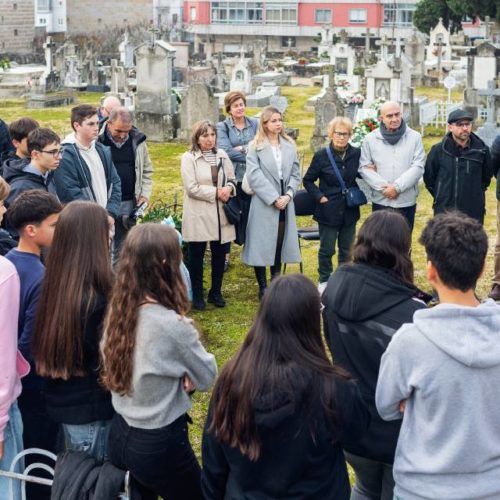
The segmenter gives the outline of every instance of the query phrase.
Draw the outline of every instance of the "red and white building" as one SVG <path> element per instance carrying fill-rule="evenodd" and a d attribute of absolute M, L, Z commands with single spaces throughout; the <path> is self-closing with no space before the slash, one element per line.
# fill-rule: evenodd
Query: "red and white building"
<path fill-rule="evenodd" d="M 250 45 L 257 39 L 263 40 L 267 52 L 284 52 L 290 49 L 297 51 L 308 51 L 319 44 L 314 39 L 326 24 L 332 27 L 331 33 L 338 33 L 342 30 L 346 30 L 351 38 L 364 38 L 368 28 L 370 33 L 378 38 L 385 34 L 393 39 L 398 36 L 404 39 L 412 33 L 412 17 L 418 0 L 406 0 L 402 3 L 391 0 L 340 0 L 334 1 L 318 0 L 183 0 L 183 20 L 189 31 L 194 35 L 195 51 L 204 51 L 203 45 L 209 43 L 212 51 L 238 52 L 241 45 Z"/>

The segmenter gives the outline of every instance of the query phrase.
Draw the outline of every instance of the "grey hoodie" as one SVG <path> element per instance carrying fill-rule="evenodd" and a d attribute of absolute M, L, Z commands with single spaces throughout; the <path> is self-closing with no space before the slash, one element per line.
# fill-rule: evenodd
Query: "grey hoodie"
<path fill-rule="evenodd" d="M 500 379 L 500 308 L 491 299 L 475 308 L 445 304 L 415 312 L 413 324 L 403 325 L 393 338 L 382 358 L 376 393 L 376 404 L 381 417 L 388 421 L 402 418 L 398 408 L 401 400 L 407 399 L 394 462 L 395 496 L 406 500 L 439 499 L 474 499 L 491 500 L 500 498 L 500 392 L 498 388 Z"/>

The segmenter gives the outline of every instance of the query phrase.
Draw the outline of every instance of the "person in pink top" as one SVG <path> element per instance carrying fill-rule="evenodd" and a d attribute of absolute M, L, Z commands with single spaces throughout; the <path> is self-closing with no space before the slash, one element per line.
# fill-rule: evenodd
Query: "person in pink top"
<path fill-rule="evenodd" d="M 21 378 L 28 374 L 30 369 L 29 364 L 17 349 L 18 339 L 18 315 L 20 296 L 20 282 L 15 266 L 4 257 L 0 255 L 0 364 L 1 368 L 0 385 L 0 470 L 8 470 L 15 455 L 23 449 L 22 433 L 23 429 L 21 415 L 17 405 L 17 399 L 21 392 Z M 11 495 L 9 482 L 6 478 L 0 477 L 0 500 L 17 500 L 21 498 L 20 482 L 13 480 L 14 489 Z M 14 472 L 22 472 L 22 461 Z M 0 206 L 0 223 L 4 213 Z"/>

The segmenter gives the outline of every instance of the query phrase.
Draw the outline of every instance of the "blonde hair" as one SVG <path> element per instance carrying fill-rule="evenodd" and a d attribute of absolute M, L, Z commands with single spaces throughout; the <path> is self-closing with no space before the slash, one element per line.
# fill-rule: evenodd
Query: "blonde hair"
<path fill-rule="evenodd" d="M 10 192 L 10 187 L 8 183 L 1 177 L 0 178 L 0 201 L 1 201 L 5 200 L 8 196 Z"/>
<path fill-rule="evenodd" d="M 257 131 L 254 140 L 249 144 L 255 147 L 259 146 L 267 140 L 268 138 L 265 126 L 270 120 L 273 114 L 279 114 L 282 118 L 283 116 L 282 112 L 273 106 L 267 106 L 262 110 Z M 294 143 L 293 139 L 284 132 L 284 128 L 283 128 L 279 135 L 284 139 L 293 144 Z"/>
<path fill-rule="evenodd" d="M 352 122 L 349 118 L 340 116 L 337 116 L 330 121 L 328 125 L 328 137 L 333 140 L 333 134 L 337 126 L 342 126 L 348 129 L 351 134 L 352 132 L 353 126 Z"/>

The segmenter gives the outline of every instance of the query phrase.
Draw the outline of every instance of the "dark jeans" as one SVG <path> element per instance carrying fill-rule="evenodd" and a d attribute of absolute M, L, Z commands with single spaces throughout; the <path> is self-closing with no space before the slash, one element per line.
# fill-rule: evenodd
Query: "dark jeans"
<path fill-rule="evenodd" d="M 399 213 L 404 216 L 408 223 L 411 231 L 413 231 L 415 217 L 416 209 L 416 204 L 412 206 L 398 208 L 390 207 L 373 203 L 372 206 L 372 212 L 387 209 L 392 210 Z"/>
<path fill-rule="evenodd" d="M 277 276 L 281 273 L 281 253 L 283 244 L 285 229 L 285 211 L 280 212 L 280 218 L 278 228 L 277 242 L 276 249 L 274 265 L 270 267 L 271 273 L 271 279 Z M 262 266 L 255 266 L 254 268 L 257 281 L 260 291 L 267 287 L 266 267 Z"/>
<path fill-rule="evenodd" d="M 393 491 L 395 484 L 393 477 L 392 465 L 357 456 L 344 452 L 346 460 L 354 470 L 356 477 L 356 481 L 352 491 L 350 500 L 392 500 L 394 497 Z"/>
<path fill-rule="evenodd" d="M 350 258 L 350 252 L 351 246 L 354 240 L 356 228 L 356 223 L 348 226 L 334 227 L 319 223 L 320 246 L 318 253 L 318 260 L 319 282 L 322 283 L 327 282 L 333 270 L 332 258 L 335 253 L 335 247 L 338 246 L 338 265 L 348 262 Z"/>
<path fill-rule="evenodd" d="M 46 411 L 45 399 L 41 390 L 33 388 L 24 387 L 18 399 L 18 405 L 22 416 L 23 424 L 23 439 L 24 449 L 31 448 L 41 448 L 57 454 L 57 441 L 59 429 L 59 425 L 51 420 Z M 32 483 L 27 483 L 26 487 L 27 497 L 30 500 L 49 500 L 51 495 L 50 487 Z M 26 467 L 34 463 L 44 463 L 51 467 L 54 467 L 54 461 L 42 455 L 30 455 L 25 456 L 25 465 Z M 35 469 L 33 474 L 43 478 L 50 479 L 53 477 L 47 472 L 40 469 Z"/>
<path fill-rule="evenodd" d="M 201 298 L 203 294 L 203 263 L 207 242 L 188 242 L 188 249 L 189 269 L 194 298 Z M 229 243 L 222 244 L 218 241 L 210 241 L 211 257 L 211 293 L 221 293 L 224 270 L 225 255 L 229 252 Z"/>
<path fill-rule="evenodd" d="M 201 487 L 201 470 L 190 444 L 187 425 L 187 415 L 182 416 L 169 425 L 159 429 L 141 429 L 129 426 L 121 416 L 115 415 L 112 421 L 108 444 L 109 457 L 113 465 L 121 469 L 129 470 L 135 483 L 134 489 L 140 492 L 142 500 L 157 500 L 158 496 L 170 500 L 197 500 L 202 498 Z"/>

